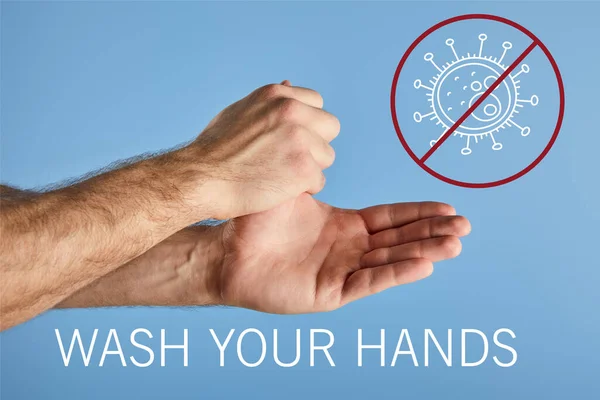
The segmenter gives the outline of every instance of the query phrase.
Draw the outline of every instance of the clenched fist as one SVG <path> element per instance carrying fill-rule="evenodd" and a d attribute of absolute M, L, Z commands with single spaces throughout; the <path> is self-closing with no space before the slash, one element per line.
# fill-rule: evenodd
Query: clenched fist
<path fill-rule="evenodd" d="M 214 196 L 216 218 L 226 219 L 270 209 L 305 192 L 312 194 L 319 192 L 324 186 L 325 178 L 322 171 L 333 164 L 335 153 L 330 143 L 338 134 L 341 128 L 338 119 L 322 109 L 323 100 L 319 93 L 309 89 L 291 86 L 287 80 L 280 84 L 268 85 L 258 89 L 246 97 L 226 108 L 213 119 L 198 138 L 183 150 L 204 168 L 202 172 L 207 184 L 203 186 L 204 196 L 208 189 Z"/>

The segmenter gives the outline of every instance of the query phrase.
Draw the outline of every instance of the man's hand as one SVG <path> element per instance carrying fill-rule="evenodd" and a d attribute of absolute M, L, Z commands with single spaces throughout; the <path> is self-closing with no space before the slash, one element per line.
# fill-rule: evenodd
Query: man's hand
<path fill-rule="evenodd" d="M 336 208 L 315 200 L 311 196 L 304 194 L 269 211 L 232 220 L 224 228 L 224 242 L 225 256 L 220 277 L 221 303 L 274 313 L 302 313 L 332 310 L 350 302 L 395 286 L 413 282 L 428 276 L 434 271 L 432 263 L 457 256 L 462 249 L 458 237 L 470 233 L 470 224 L 464 217 L 456 216 L 453 208 L 445 204 L 429 202 L 382 205 L 360 210 L 347 210 Z"/>
<path fill-rule="evenodd" d="M 338 119 L 321 109 L 323 105 L 322 97 L 313 90 L 290 86 L 289 82 L 285 81 L 279 85 L 268 85 L 255 91 L 248 96 L 228 107 L 213 119 L 201 135 L 182 152 L 193 162 L 204 168 L 201 174 L 207 182 L 198 195 L 201 199 L 208 187 L 213 193 L 214 200 L 218 202 L 215 218 L 226 219 L 267 210 L 297 196 L 302 192 L 317 193 L 324 187 L 325 179 L 322 170 L 333 164 L 335 153 L 329 142 L 338 135 L 340 128 Z"/>
<path fill-rule="evenodd" d="M 272 313 L 302 313 L 332 310 L 352 301 L 394 286 L 411 282 L 428 276 L 432 271 L 432 263 L 456 256 L 461 250 L 459 238 L 470 231 L 469 222 L 463 217 L 455 216 L 453 208 L 445 204 L 428 202 L 381 205 L 358 211 L 338 209 L 317 201 L 306 193 L 271 210 L 235 219 L 215 227 L 193 227 L 178 233 L 122 268 L 92 284 L 62 303 L 59 307 L 95 307 L 111 305 L 226 305 L 244 307 Z"/>
<path fill-rule="evenodd" d="M 329 143 L 339 133 L 339 124 L 336 118 L 322 110 L 322 97 L 312 90 L 293 87 L 286 81 L 280 85 L 270 85 L 260 89 L 221 112 L 193 143 L 180 149 L 126 165 L 63 188 L 43 193 L 26 193 L 6 188 L 1 189 L 2 209 L 0 216 L 0 276 L 0 330 L 12 326 L 51 308 L 77 291 L 134 259 L 175 233 L 196 222 L 210 217 L 225 219 L 269 209 L 304 192 L 317 193 L 324 185 L 323 169 L 331 165 L 335 154 Z"/>

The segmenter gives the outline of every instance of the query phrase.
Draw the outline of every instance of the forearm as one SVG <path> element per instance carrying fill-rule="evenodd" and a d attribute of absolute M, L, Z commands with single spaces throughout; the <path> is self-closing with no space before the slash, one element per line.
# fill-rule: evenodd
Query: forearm
<path fill-rule="evenodd" d="M 11 187 L 10 186 L 0 185 L 0 205 L 4 205 L 8 202 L 10 202 L 30 197 L 35 194 L 35 192 Z"/>
<path fill-rule="evenodd" d="M 194 226 L 180 231 L 122 267 L 83 288 L 57 305 L 57 308 L 78 308 L 120 306 L 172 306 L 213 305 L 220 304 L 220 273 L 223 260 L 222 226 Z"/>
<path fill-rule="evenodd" d="M 0 219 L 1 253 L 0 270 L 2 277 L 0 306 L 2 329 L 12 326 L 45 311 L 76 291 L 130 261 L 158 243 L 193 222 L 213 216 L 211 189 L 203 186 L 202 171 L 196 168 L 183 151 L 177 151 L 135 163 L 65 188 L 31 196 L 17 196 L 11 192 L 3 202 Z M 204 203 L 199 205 L 197 199 L 202 192 L 205 196 Z"/>
<path fill-rule="evenodd" d="M 285 80 L 281 85 L 267 85 L 228 107 L 213 119 L 199 137 L 182 149 L 105 174 L 66 188 L 24 199 L 4 201 L 0 224 L 0 253 L 2 257 L 0 264 L 0 298 L 1 328 L 9 327 L 54 306 L 76 291 L 125 264 L 189 224 L 210 217 L 226 219 L 267 211 L 305 192 L 315 194 L 323 188 L 325 181 L 323 170 L 333 163 L 335 153 L 330 143 L 341 130 L 338 119 L 322 110 L 323 100 L 319 94 L 309 89 L 293 87 Z"/>

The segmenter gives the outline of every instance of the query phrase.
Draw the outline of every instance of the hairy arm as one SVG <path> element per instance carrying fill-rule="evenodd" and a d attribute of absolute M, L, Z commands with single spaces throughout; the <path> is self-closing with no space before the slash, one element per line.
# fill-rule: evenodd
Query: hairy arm
<path fill-rule="evenodd" d="M 454 209 L 447 204 L 429 202 L 382 205 L 360 210 L 339 209 L 317 201 L 311 195 L 302 195 L 270 210 L 233 219 L 217 226 L 190 227 L 179 232 L 121 268 L 93 283 L 59 304 L 58 308 L 74 308 L 131 305 L 179 306 L 220 305 L 243 307 L 271 313 L 302 313 L 332 310 L 353 301 L 391 287 L 409 283 L 427 276 L 432 273 L 432 263 L 456 256 L 460 251 L 459 237 L 468 234 L 471 226 L 466 219 L 455 215 Z"/>
<path fill-rule="evenodd" d="M 131 164 L 66 187 L 42 193 L 22 191 L 4 186 L 1 192 L 0 235 L 0 252 L 2 256 L 0 263 L 0 300 L 1 328 L 5 329 L 45 311 L 76 291 L 133 259 L 158 243 L 191 223 L 212 216 L 210 193 L 199 165 L 187 159 L 191 155 L 179 150 Z M 198 193 L 204 189 L 204 200 L 199 200 Z"/>
<path fill-rule="evenodd" d="M 7 204 L 4 202 L 10 201 L 14 201 L 20 199 L 26 198 L 31 196 L 36 193 L 28 190 L 24 190 L 4 185 L 0 185 L 0 204 Z"/>
<path fill-rule="evenodd" d="M 120 268 L 80 290 L 57 305 L 56 308 L 77 308 L 123 306 L 197 306 L 222 304 L 219 286 L 221 266 L 223 262 L 222 226 L 193 226 L 180 231 Z"/>
<path fill-rule="evenodd" d="M 322 170 L 333 164 L 334 152 L 329 143 L 339 132 L 340 127 L 338 119 L 321 109 L 323 101 L 319 94 L 309 89 L 293 87 L 286 81 L 279 85 L 267 85 L 228 107 L 213 119 L 198 138 L 181 149 L 134 163 L 63 188 L 43 193 L 27 195 L 6 188 L 0 219 L 0 275 L 0 330 L 24 321 L 54 306 L 78 290 L 122 266 L 188 225 L 207 218 L 227 219 L 268 210 L 305 192 L 316 193 L 322 189 L 325 182 Z"/>

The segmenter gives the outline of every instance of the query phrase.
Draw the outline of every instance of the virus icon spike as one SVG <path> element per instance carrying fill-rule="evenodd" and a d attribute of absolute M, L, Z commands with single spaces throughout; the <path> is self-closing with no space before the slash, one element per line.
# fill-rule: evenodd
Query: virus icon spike
<path fill-rule="evenodd" d="M 434 55 L 433 53 L 426 53 L 424 56 L 424 60 L 427 61 L 428 61 L 440 72 L 444 71 L 433 61 Z"/>
<path fill-rule="evenodd" d="M 498 61 L 498 64 L 501 64 L 508 50 L 512 48 L 512 43 L 507 41 L 506 41 L 502 43 L 503 50 L 504 48 L 502 55 Z"/>
<path fill-rule="evenodd" d="M 457 61 L 459 60 L 459 57 L 454 47 L 454 39 L 450 38 L 448 38 L 445 43 L 446 43 L 446 45 L 450 47 Z"/>
<path fill-rule="evenodd" d="M 532 95 L 530 99 L 528 100 L 522 99 L 518 99 L 517 102 L 522 103 L 528 103 L 535 107 L 539 103 L 539 99 L 537 95 Z"/>
<path fill-rule="evenodd" d="M 429 90 L 429 91 L 433 91 L 433 88 L 425 85 L 423 85 L 421 80 L 418 79 L 414 81 L 414 87 L 417 89 L 423 88 Z"/>
<path fill-rule="evenodd" d="M 516 127 L 521 131 L 521 135 L 525 137 L 529 135 L 531 131 L 530 127 L 527 126 L 523 127 L 522 127 L 513 120 L 509 120 L 508 122 L 509 122 Z"/>
<path fill-rule="evenodd" d="M 413 114 L 414 121 L 418 123 L 422 121 L 423 119 L 428 117 L 432 115 L 434 115 L 434 111 L 432 111 L 426 114 L 422 114 L 418 111 Z"/>
<path fill-rule="evenodd" d="M 466 142 L 466 146 L 460 150 L 462 155 L 467 155 L 471 154 L 472 150 L 470 148 L 470 136 L 468 136 Z"/>
<path fill-rule="evenodd" d="M 490 136 L 493 142 L 492 149 L 495 151 L 501 150 L 503 146 L 502 143 L 500 143 L 496 141 L 494 136 L 493 133 L 490 133 Z"/>
<path fill-rule="evenodd" d="M 514 75 L 511 76 L 511 77 L 513 80 L 517 78 L 521 73 L 525 73 L 526 74 L 530 72 L 530 69 L 528 65 L 526 64 L 522 64 L 521 67 L 520 71 Z"/>
<path fill-rule="evenodd" d="M 479 35 L 480 45 L 478 57 L 482 57 L 483 51 L 484 42 L 487 40 L 487 35 L 484 33 L 483 33 Z"/>
<path fill-rule="evenodd" d="M 520 87 L 519 75 L 530 73 L 530 67 L 526 64 L 522 64 L 519 71 L 513 75 L 509 75 L 498 85 L 494 83 L 504 74 L 508 67 L 501 64 L 507 53 L 513 46 L 511 42 L 505 41 L 502 45 L 502 55 L 498 58 L 484 54 L 484 44 L 488 37 L 484 32 L 478 35 L 480 44 L 478 52 L 473 54 L 469 52 L 462 56 L 456 51 L 454 38 L 447 38 L 444 43 L 451 49 L 454 59 L 439 65 L 434 62 L 434 54 L 430 52 L 424 54 L 424 60 L 431 63 L 438 71 L 428 81 L 432 86 L 424 85 L 422 79 L 415 79 L 414 84 L 415 89 L 425 89 L 429 110 L 425 112 L 416 111 L 413 115 L 414 122 L 420 123 L 427 118 L 443 128 L 443 132 L 429 143 L 432 148 L 458 120 L 463 122 L 452 132 L 455 137 L 466 138 L 466 145 L 459 151 L 463 155 L 473 154 L 472 138 L 476 146 L 480 139 L 489 137 L 492 142 L 491 150 L 500 151 L 504 146 L 496 137 L 501 130 L 513 126 L 520 130 L 521 136 L 526 137 L 531 133 L 530 127 L 520 125 L 513 119 L 526 104 L 536 106 L 539 102 L 538 96 L 534 94 L 528 99 L 520 99 Z M 465 118 L 463 116 L 493 84 L 496 89 L 486 97 L 472 113 Z"/>

